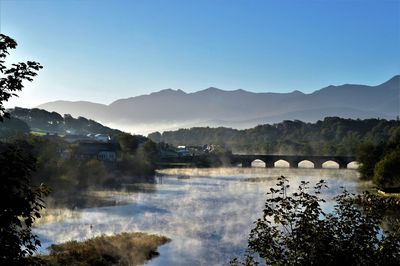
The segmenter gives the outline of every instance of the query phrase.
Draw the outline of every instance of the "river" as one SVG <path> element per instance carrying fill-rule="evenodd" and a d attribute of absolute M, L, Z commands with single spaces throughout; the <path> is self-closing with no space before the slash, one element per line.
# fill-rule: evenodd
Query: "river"
<path fill-rule="evenodd" d="M 112 203 L 102 207 L 89 207 L 75 210 L 76 215 L 61 220 L 40 225 L 34 229 L 42 243 L 41 252 L 45 252 L 46 248 L 53 243 L 59 243 L 71 240 L 82 240 L 102 234 L 113 234 L 126 231 L 138 231 L 165 235 L 173 240 L 158 249 L 161 255 L 146 263 L 151 265 L 227 265 L 232 258 L 242 255 L 246 248 L 248 236 L 255 220 L 260 217 L 267 191 L 275 184 L 277 176 L 284 175 L 289 177 L 291 187 L 297 187 L 302 180 L 309 181 L 313 184 L 322 179 L 326 180 L 329 188 L 323 192 L 323 197 L 329 201 L 322 207 L 328 211 L 333 207 L 332 198 L 345 188 L 353 193 L 360 193 L 370 187 L 370 183 L 360 181 L 357 172 L 353 170 L 326 169 L 318 170 L 314 169 L 256 168 L 219 168 L 215 169 L 171 169 L 162 171 L 157 174 L 155 184 L 137 185 L 132 189 L 121 191 L 105 191 L 96 194 Z"/>

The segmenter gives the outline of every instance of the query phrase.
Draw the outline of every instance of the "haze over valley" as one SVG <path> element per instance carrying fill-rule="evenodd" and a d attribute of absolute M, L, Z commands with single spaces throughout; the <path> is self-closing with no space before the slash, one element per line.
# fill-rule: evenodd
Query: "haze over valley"
<path fill-rule="evenodd" d="M 168 89 L 146 95 L 117 100 L 107 105 L 83 101 L 58 101 L 41 104 L 38 108 L 63 114 L 70 114 L 75 117 L 81 116 L 99 121 L 105 125 L 137 134 L 146 134 L 156 131 L 174 130 L 182 127 L 207 126 L 216 127 L 221 126 L 241 129 L 253 127 L 260 124 L 275 123 L 285 120 L 299 120 L 307 122 L 314 122 L 328 116 L 335 116 L 354 119 L 377 118 L 394 119 L 399 115 L 400 83 L 400 76 L 396 75 L 381 84 L 372 86 L 348 84 L 336 86 L 330 85 L 307 95 L 297 90 L 290 93 L 276 93 L 272 92 L 258 93 L 242 90 L 226 91 L 213 87 L 193 93 L 187 93 L 181 90 Z"/>

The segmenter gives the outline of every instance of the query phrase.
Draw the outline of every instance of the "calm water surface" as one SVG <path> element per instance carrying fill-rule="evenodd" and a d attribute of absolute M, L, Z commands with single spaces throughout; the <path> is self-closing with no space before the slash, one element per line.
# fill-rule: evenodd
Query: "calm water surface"
<path fill-rule="evenodd" d="M 79 209 L 77 216 L 37 227 L 34 231 L 39 237 L 42 243 L 42 252 L 53 243 L 59 243 L 71 240 L 82 240 L 102 234 L 112 234 L 128 231 L 138 231 L 165 235 L 173 240 L 159 249 L 160 255 L 147 263 L 149 265 L 226 265 L 233 258 L 243 253 L 247 245 L 247 238 L 255 220 L 261 216 L 266 193 L 276 182 L 276 177 L 283 174 L 289 178 L 291 186 L 297 187 L 303 179 L 314 184 L 322 178 L 328 182 L 329 189 L 325 191 L 323 195 L 328 201 L 324 207 L 327 211 L 334 205 L 330 199 L 341 192 L 341 186 L 352 192 L 360 192 L 368 188 L 369 184 L 360 181 L 355 170 L 340 170 L 328 169 L 324 170 L 304 169 L 278 169 L 252 168 L 248 169 L 234 168 L 220 169 L 194 169 L 190 170 L 172 169 L 158 174 L 156 178 L 156 184 L 146 185 L 135 192 L 102 192 L 100 195 L 114 201 L 114 206 Z"/>

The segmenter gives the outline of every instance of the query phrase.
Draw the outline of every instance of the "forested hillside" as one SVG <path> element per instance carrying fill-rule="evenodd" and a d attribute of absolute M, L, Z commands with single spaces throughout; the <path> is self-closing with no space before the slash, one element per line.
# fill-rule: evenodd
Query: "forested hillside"
<path fill-rule="evenodd" d="M 118 130 L 112 129 L 101 124 L 93 120 L 87 119 L 83 117 L 74 118 L 70 115 L 67 114 L 63 116 L 55 112 L 50 112 L 40 109 L 35 108 L 33 109 L 22 108 L 16 107 L 16 108 L 9 110 L 11 116 L 10 120 L 6 119 L 4 124 L 1 125 L 0 134 L 5 135 L 11 135 L 18 131 L 23 133 L 31 131 L 46 133 L 63 135 L 68 134 L 80 134 L 84 135 L 89 134 L 107 134 L 112 135 L 122 133 Z"/>
<path fill-rule="evenodd" d="M 306 123 L 298 120 L 292 121 L 286 121 L 271 125 L 267 124 L 244 130 L 240 130 L 220 127 L 219 128 L 201 127 L 186 129 L 182 129 L 175 131 L 166 131 L 161 134 L 157 132 L 149 134 L 149 138 L 157 142 L 163 142 L 175 145 L 193 145 L 218 144 L 232 150 L 235 153 L 291 154 L 342 155 L 355 155 L 357 148 L 361 143 L 366 142 L 373 144 L 377 144 L 390 138 L 400 126 L 400 122 L 395 120 L 373 119 L 357 120 L 334 117 L 328 117 L 323 120 L 315 123 Z"/>

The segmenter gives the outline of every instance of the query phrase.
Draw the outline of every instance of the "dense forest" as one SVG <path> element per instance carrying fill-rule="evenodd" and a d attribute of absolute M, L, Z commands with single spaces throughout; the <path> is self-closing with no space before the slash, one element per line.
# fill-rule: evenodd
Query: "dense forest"
<path fill-rule="evenodd" d="M 149 134 L 149 138 L 156 142 L 163 142 L 174 145 L 194 145 L 215 144 L 220 145 L 230 150 L 234 153 L 290 154 L 341 155 L 355 155 L 361 143 L 369 143 L 373 145 L 377 145 L 393 136 L 400 127 L 400 122 L 394 120 L 374 119 L 358 120 L 335 117 L 328 117 L 323 120 L 315 123 L 306 123 L 298 120 L 292 121 L 284 121 L 280 123 L 270 125 L 268 124 L 262 125 L 249 129 L 241 130 L 219 127 L 220 128 L 200 127 L 188 129 L 182 129 L 175 131 L 168 131 L 161 133 L 157 132 Z"/>

